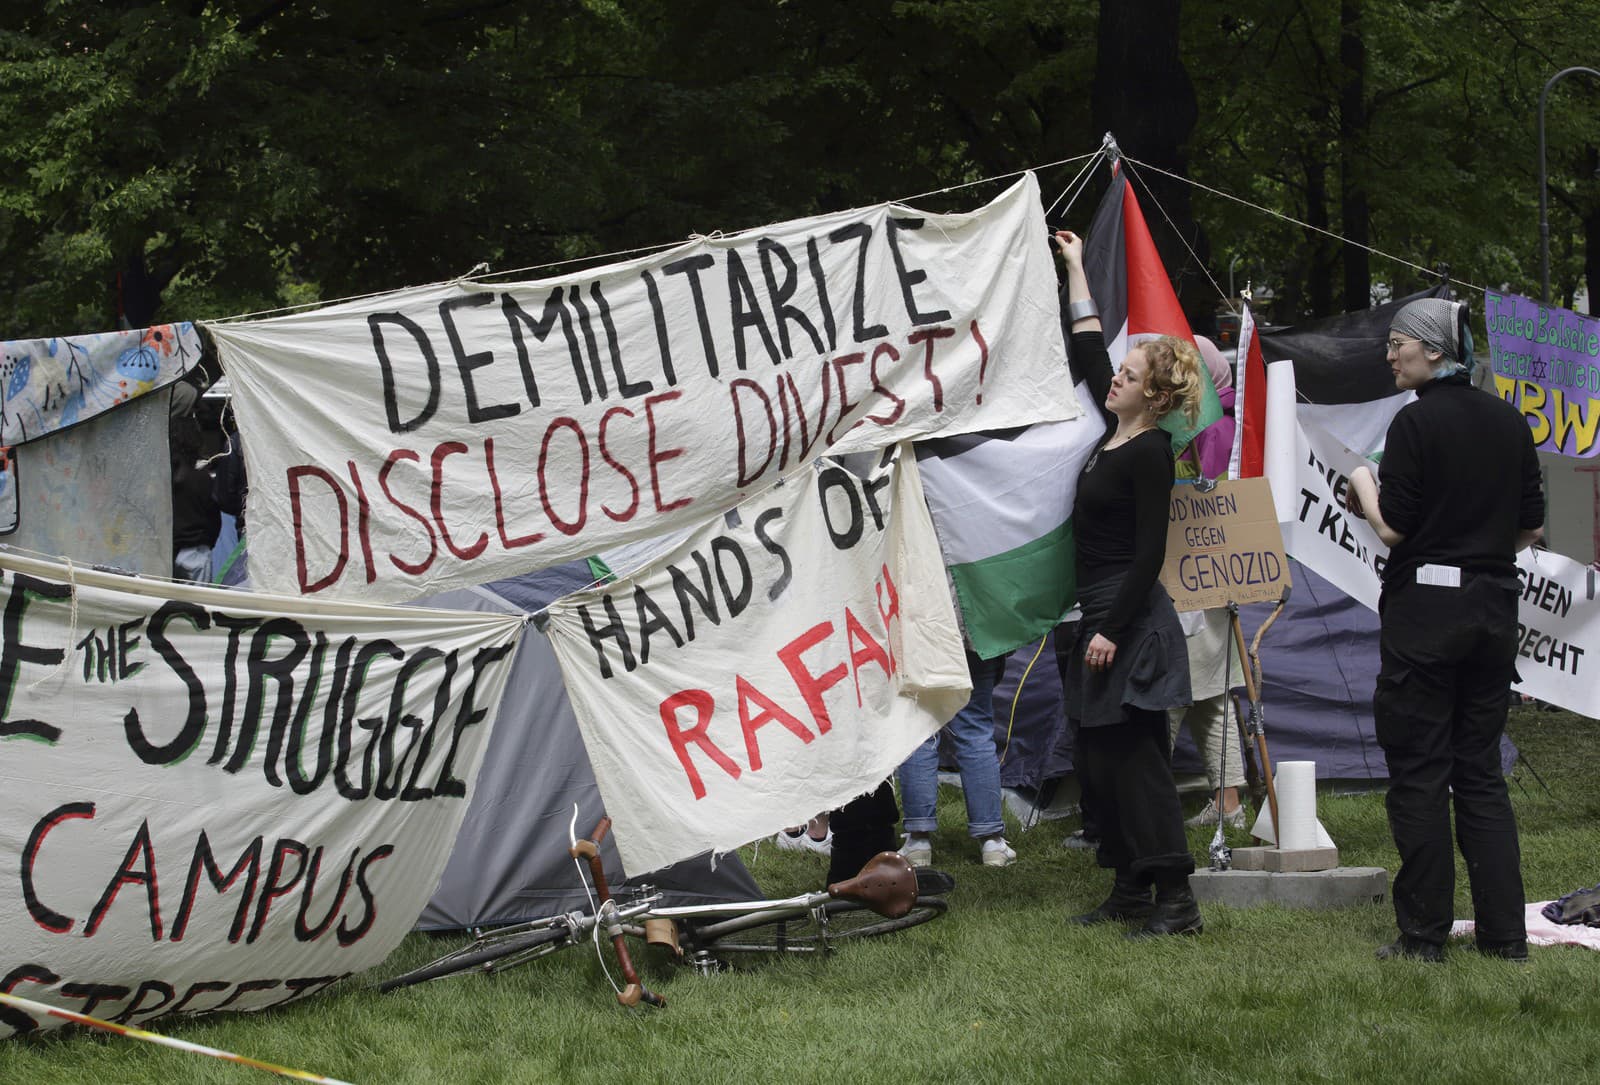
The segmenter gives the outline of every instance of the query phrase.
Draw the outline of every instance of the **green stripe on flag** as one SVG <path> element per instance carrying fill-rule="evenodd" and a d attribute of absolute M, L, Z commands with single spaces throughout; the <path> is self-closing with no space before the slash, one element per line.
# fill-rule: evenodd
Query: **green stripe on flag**
<path fill-rule="evenodd" d="M 1194 426 L 1190 427 L 1182 410 L 1171 410 L 1159 423 L 1160 427 L 1171 435 L 1174 454 L 1180 453 L 1199 433 L 1223 417 L 1223 410 L 1214 383 L 1203 363 L 1200 370 L 1202 387 L 1201 404 L 1198 420 Z"/>
<path fill-rule="evenodd" d="M 1070 519 L 1046 534 L 1013 549 L 991 557 L 949 567 L 961 609 L 969 643 L 980 658 L 992 658 L 1036 640 L 1052 629 L 1075 604 L 1075 540 Z"/>

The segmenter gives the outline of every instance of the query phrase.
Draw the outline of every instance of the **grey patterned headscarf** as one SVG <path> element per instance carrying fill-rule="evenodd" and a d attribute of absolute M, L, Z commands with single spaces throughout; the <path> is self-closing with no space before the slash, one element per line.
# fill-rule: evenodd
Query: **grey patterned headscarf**
<path fill-rule="evenodd" d="M 1434 370 L 1434 380 L 1462 372 L 1470 375 L 1474 362 L 1472 341 L 1466 304 L 1437 298 L 1421 298 L 1408 303 L 1397 314 L 1391 324 L 1391 333 L 1399 333 L 1420 340 L 1430 350 L 1439 352 L 1444 356 Z"/>

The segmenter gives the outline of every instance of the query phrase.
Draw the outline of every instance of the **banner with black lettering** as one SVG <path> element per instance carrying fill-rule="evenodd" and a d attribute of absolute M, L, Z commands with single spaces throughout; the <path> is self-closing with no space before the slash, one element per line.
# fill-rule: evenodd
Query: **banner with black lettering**
<path fill-rule="evenodd" d="M 231 381 L 247 457 L 253 579 L 267 591 L 393 603 L 559 563 L 706 520 L 827 452 L 860 451 L 910 439 L 1068 419 L 1081 413 L 1066 372 L 1054 272 L 1036 180 L 1030 173 L 990 204 L 970 214 L 928 215 L 890 203 L 695 241 L 660 254 L 557 279 L 509 283 L 450 282 L 266 320 L 208 325 Z"/>
<path fill-rule="evenodd" d="M 1594 569 L 1550 550 L 1528 549 L 1516 555 L 1520 588 L 1517 671 L 1520 679 L 1513 689 L 1584 715 L 1593 715 L 1600 700 L 1600 613 Z M 1356 600 L 1376 611 L 1381 588 L 1380 575 L 1389 552 L 1368 523 L 1345 511 L 1349 473 L 1366 460 L 1314 426 L 1300 424 L 1294 488 L 1295 518 L 1284 525 L 1285 547 L 1291 555 Z M 1270 481 L 1275 490 L 1282 484 L 1276 477 Z"/>
<path fill-rule="evenodd" d="M 941 556 L 911 452 L 903 444 L 891 464 L 862 479 L 826 459 L 700 529 L 650 564 L 615 583 L 565 597 L 550 607 L 548 629 L 627 870 L 648 871 L 710 849 L 724 852 L 840 805 L 876 786 L 969 700 L 970 680 Z"/>
<path fill-rule="evenodd" d="M 0 913 L 9 918 L 0 965 L 0 990 L 138 1027 L 167 1014 L 261 1009 L 307 996 L 383 960 L 411 927 L 435 887 L 463 816 L 523 624 L 520 616 L 329 604 L 122 577 L 0 555 L 3 640 L 0 644 Z M 0 1007 L 0 1036 L 53 1027 L 57 1020 Z"/>

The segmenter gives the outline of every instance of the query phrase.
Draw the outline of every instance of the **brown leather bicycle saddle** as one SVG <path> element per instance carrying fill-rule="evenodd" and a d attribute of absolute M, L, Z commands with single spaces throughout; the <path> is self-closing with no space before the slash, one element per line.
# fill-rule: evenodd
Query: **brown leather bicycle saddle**
<path fill-rule="evenodd" d="M 855 901 L 888 918 L 898 918 L 909 913 L 914 905 L 917 897 L 917 880 L 915 870 L 903 855 L 892 851 L 884 851 L 873 857 L 854 878 L 828 886 L 827 891 L 834 898 Z"/>

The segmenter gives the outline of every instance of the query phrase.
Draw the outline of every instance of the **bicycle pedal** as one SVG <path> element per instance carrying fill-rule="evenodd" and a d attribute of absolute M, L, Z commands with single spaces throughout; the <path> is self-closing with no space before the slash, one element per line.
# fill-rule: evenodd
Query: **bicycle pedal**
<path fill-rule="evenodd" d="M 688 965 L 693 968 L 697 975 L 705 976 L 714 975 L 731 970 L 731 966 L 707 951 L 700 950 L 687 960 Z"/>

